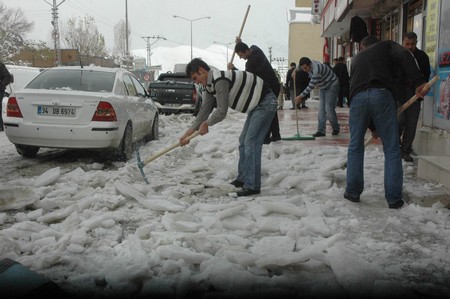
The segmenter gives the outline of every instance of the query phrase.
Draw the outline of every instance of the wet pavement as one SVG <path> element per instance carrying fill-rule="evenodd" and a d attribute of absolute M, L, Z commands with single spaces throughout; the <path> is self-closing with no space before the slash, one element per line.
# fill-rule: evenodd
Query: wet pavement
<path fill-rule="evenodd" d="M 299 135 L 300 137 L 307 136 L 311 137 L 315 133 L 317 132 L 318 122 L 318 100 L 308 100 L 306 104 L 308 109 L 291 110 L 292 104 L 285 101 L 284 109 L 278 110 L 281 138 L 287 138 Z M 303 140 L 306 142 L 310 142 L 313 144 L 348 146 L 350 136 L 349 129 L 349 108 L 345 106 L 343 108 L 339 107 L 336 108 L 336 112 L 339 125 L 340 123 L 340 134 L 335 136 L 332 135 L 332 128 L 328 120 L 326 126 L 326 136 L 322 137 L 318 137 L 313 140 Z M 381 144 L 379 140 L 372 140 L 372 143 L 377 144 Z M 370 137 L 370 131 L 367 131 L 366 138 Z M 298 118 L 298 132 L 297 129 L 297 116 Z"/>

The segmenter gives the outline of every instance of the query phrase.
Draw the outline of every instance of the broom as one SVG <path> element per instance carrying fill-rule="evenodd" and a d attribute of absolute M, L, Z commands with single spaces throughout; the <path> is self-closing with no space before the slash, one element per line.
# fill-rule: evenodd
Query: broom
<path fill-rule="evenodd" d="M 311 136 L 301 136 L 299 132 L 299 122 L 297 105 L 294 100 L 295 111 L 296 115 L 296 122 L 297 134 L 291 137 L 282 138 L 282 140 L 315 140 L 315 137 Z M 294 95 L 296 98 L 296 86 L 294 81 Z"/>

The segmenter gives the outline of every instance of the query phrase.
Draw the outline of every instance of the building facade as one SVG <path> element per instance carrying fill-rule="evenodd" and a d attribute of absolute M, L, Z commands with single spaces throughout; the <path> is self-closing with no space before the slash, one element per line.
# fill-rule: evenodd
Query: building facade
<path fill-rule="evenodd" d="M 450 172 L 450 1 L 446 0 L 303 0 L 296 0 L 296 7 L 302 7 L 308 4 L 311 8 L 311 13 L 320 19 L 321 30 L 320 34 L 326 44 L 328 53 L 324 53 L 323 57 L 331 59 L 341 56 L 345 57 L 347 65 L 350 70 L 351 58 L 360 51 L 358 31 L 366 29 L 368 34 L 377 36 L 381 40 L 391 40 L 401 43 L 403 34 L 414 30 L 418 37 L 417 47 L 429 55 L 432 72 L 431 76 L 438 75 L 440 79 L 423 101 L 422 108 L 421 127 L 417 132 L 413 148 L 419 156 L 419 175 L 426 164 L 428 157 Z"/>

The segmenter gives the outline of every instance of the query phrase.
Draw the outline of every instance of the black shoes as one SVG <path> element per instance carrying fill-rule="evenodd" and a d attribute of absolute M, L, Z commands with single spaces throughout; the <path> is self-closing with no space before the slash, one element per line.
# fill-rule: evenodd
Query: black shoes
<path fill-rule="evenodd" d="M 350 201 L 355 202 L 360 202 L 360 197 L 358 196 L 353 196 L 349 194 L 346 191 L 344 194 L 344 198 Z"/>
<path fill-rule="evenodd" d="M 402 200 L 401 200 L 397 201 L 397 202 L 393 204 L 389 204 L 389 209 L 397 209 L 401 208 L 404 204 L 404 201 Z"/>
<path fill-rule="evenodd" d="M 248 189 L 244 187 L 239 191 L 238 190 L 237 195 L 238 197 L 243 196 L 248 196 L 256 194 L 259 194 L 260 192 L 260 190 L 258 189 L 256 190 L 252 189 Z"/>
<path fill-rule="evenodd" d="M 409 153 L 402 153 L 402 159 L 407 162 L 412 162 L 414 161 L 412 157 Z"/>
<path fill-rule="evenodd" d="M 323 137 L 327 135 L 325 133 L 317 132 L 311 136 L 316 137 Z"/>
<path fill-rule="evenodd" d="M 242 188 L 244 186 L 244 182 L 238 181 L 240 180 L 234 179 L 236 180 L 233 180 L 230 184 L 236 187 L 237 188 Z"/>
<path fill-rule="evenodd" d="M 333 136 L 341 134 L 340 133 L 340 131 L 338 130 L 333 130 L 332 134 Z"/>
<path fill-rule="evenodd" d="M 310 108 L 304 105 L 300 107 L 303 109 L 307 109 Z"/>

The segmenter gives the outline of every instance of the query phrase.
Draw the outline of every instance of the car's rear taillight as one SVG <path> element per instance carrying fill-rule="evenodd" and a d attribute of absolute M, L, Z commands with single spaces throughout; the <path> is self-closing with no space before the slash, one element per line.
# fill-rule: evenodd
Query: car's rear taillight
<path fill-rule="evenodd" d="M 6 108 L 6 115 L 9 117 L 16 117 L 23 118 L 21 111 L 17 102 L 17 99 L 14 97 L 10 97 L 8 100 Z"/>
<path fill-rule="evenodd" d="M 117 121 L 117 117 L 114 109 L 111 104 L 107 102 L 101 101 L 98 105 L 94 114 L 92 121 Z"/>

